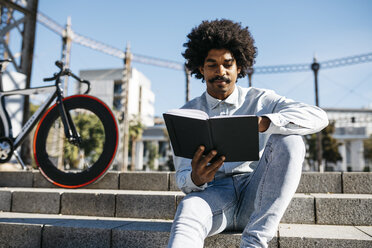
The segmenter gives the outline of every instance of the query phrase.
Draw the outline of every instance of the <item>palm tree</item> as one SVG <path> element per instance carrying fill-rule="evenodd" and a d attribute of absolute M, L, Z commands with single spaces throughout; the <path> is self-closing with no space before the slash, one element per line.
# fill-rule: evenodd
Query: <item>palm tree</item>
<path fill-rule="evenodd" d="M 136 117 L 129 121 L 129 135 L 131 142 L 131 161 L 130 170 L 133 171 L 135 170 L 135 166 L 136 148 L 136 142 L 140 139 L 141 139 L 144 127 L 144 126 L 141 121 L 140 118 Z"/>

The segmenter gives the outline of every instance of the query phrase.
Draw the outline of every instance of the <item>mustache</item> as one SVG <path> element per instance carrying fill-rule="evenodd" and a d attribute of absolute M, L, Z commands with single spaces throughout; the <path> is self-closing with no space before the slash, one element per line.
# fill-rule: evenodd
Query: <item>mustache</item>
<path fill-rule="evenodd" d="M 210 83 L 213 83 L 218 80 L 221 81 L 226 81 L 224 82 L 229 83 L 232 81 L 228 78 L 223 76 L 217 76 L 209 80 Z"/>

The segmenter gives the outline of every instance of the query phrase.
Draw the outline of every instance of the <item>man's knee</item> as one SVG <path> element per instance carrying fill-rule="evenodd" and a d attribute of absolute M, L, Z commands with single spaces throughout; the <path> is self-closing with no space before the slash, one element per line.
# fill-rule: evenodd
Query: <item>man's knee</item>
<path fill-rule="evenodd" d="M 195 196 L 189 195 L 187 195 L 180 203 L 177 208 L 177 212 L 179 215 L 196 216 L 197 218 L 200 216 L 210 216 L 212 215 L 212 211 L 209 205 L 203 198 Z"/>
<path fill-rule="evenodd" d="M 212 212 L 210 207 L 207 202 L 203 199 L 199 197 L 191 196 L 193 197 L 186 196 L 180 203 L 177 208 L 176 215 L 174 221 L 176 225 L 181 229 L 186 229 L 196 231 L 203 239 L 207 236 L 211 228 L 212 224 Z"/>
<path fill-rule="evenodd" d="M 294 158 L 303 159 L 305 155 L 305 145 L 302 136 L 298 135 L 286 135 L 272 134 L 268 142 L 271 143 L 271 147 L 274 153 L 275 153 L 280 156 L 287 156 L 290 158 Z"/>

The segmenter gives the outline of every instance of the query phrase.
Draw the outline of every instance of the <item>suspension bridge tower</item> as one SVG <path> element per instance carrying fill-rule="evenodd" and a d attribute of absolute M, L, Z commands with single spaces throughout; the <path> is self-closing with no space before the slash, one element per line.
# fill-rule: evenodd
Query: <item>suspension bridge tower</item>
<path fill-rule="evenodd" d="M 0 58 L 8 58 L 12 60 L 12 65 L 16 71 L 25 75 L 26 77 L 26 88 L 29 88 L 31 84 L 31 80 L 32 64 L 34 51 L 35 35 L 37 15 L 38 0 L 26 0 L 22 1 L 0 0 L 0 10 L 1 20 L 0 27 Z M 28 139 L 26 139 L 22 146 L 21 156 L 26 163 L 30 165 L 30 143 Z M 9 45 L 10 33 L 14 31 L 21 37 L 19 49 L 15 49 Z M 25 96 L 23 107 L 23 124 L 27 121 L 29 114 L 29 96 Z"/>

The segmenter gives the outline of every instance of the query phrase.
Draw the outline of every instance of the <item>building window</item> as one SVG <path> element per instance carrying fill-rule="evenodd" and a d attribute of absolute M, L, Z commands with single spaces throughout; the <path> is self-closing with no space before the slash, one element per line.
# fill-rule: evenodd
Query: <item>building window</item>
<path fill-rule="evenodd" d="M 122 106 L 121 99 L 121 97 L 114 97 L 113 106 L 114 110 L 121 110 Z"/>
<path fill-rule="evenodd" d="M 123 87 L 122 87 L 123 85 L 121 80 L 115 80 L 114 85 L 114 95 L 120 95 L 123 91 Z"/>

